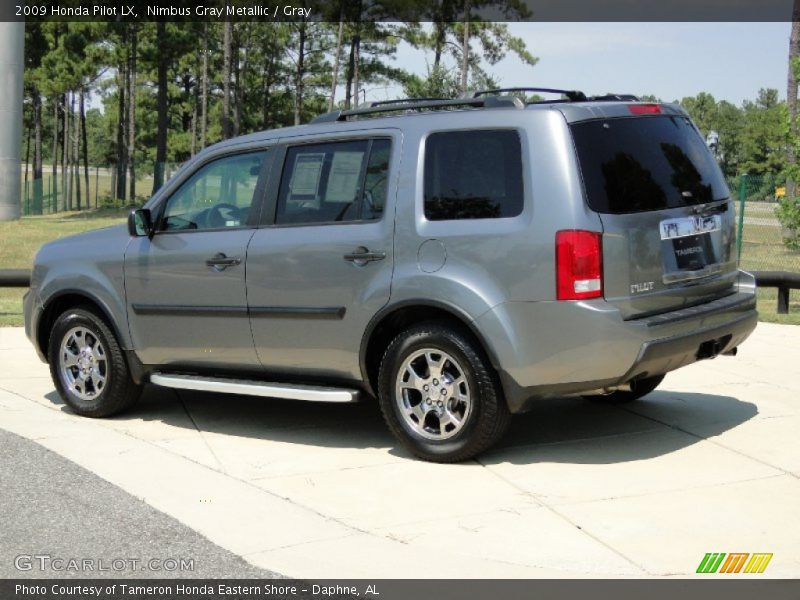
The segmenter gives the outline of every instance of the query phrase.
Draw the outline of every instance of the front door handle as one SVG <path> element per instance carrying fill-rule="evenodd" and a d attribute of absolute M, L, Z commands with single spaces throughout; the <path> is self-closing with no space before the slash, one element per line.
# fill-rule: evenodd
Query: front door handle
<path fill-rule="evenodd" d="M 362 246 L 357 248 L 355 252 L 346 254 L 343 257 L 345 261 L 352 262 L 357 265 L 362 266 L 370 262 L 382 260 L 386 258 L 386 252 L 371 252 L 365 247 Z"/>
<path fill-rule="evenodd" d="M 228 257 L 223 253 L 219 253 L 205 261 L 207 266 L 217 271 L 222 271 L 231 266 L 235 266 L 241 263 L 241 257 Z"/>

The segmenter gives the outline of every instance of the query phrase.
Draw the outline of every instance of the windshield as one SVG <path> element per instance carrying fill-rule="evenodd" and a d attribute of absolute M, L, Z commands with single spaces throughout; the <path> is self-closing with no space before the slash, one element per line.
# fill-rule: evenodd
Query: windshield
<path fill-rule="evenodd" d="M 602 213 L 625 213 L 658 210 L 705 203 L 728 198 L 728 192 L 721 171 L 696 129 L 685 116 L 636 117 L 586 121 L 574 124 L 571 128 L 580 162 L 588 203 L 594 211 Z"/>

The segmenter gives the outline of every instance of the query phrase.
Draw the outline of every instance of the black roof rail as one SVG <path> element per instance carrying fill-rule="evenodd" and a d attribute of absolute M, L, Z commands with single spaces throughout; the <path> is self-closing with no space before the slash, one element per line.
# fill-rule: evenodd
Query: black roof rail
<path fill-rule="evenodd" d="M 389 100 L 377 101 L 372 101 L 367 104 L 368 107 L 373 107 L 391 105 L 417 102 L 430 101 L 442 100 L 444 98 L 428 97 L 417 97 L 413 98 L 405 98 Z"/>
<path fill-rule="evenodd" d="M 318 123 L 347 121 L 349 117 L 371 115 L 380 113 L 430 109 L 453 108 L 462 106 L 480 108 L 515 108 L 520 109 L 524 108 L 524 104 L 520 99 L 509 97 L 488 96 L 484 98 L 440 99 L 407 99 L 394 101 L 378 102 L 378 106 L 371 105 L 366 108 L 361 108 L 349 110 L 338 110 L 323 114 L 313 119 L 310 123 Z"/>
<path fill-rule="evenodd" d="M 587 98 L 583 92 L 578 90 L 568 90 L 548 88 L 532 87 L 514 87 L 510 88 L 501 88 L 486 90 L 475 91 L 472 97 L 476 98 L 487 95 L 495 95 L 513 92 L 531 92 L 554 93 L 562 94 L 572 101 L 585 101 Z"/>
<path fill-rule="evenodd" d="M 603 95 L 598 95 L 587 98 L 592 101 L 640 101 L 640 98 L 632 94 L 625 94 L 607 93 Z"/>

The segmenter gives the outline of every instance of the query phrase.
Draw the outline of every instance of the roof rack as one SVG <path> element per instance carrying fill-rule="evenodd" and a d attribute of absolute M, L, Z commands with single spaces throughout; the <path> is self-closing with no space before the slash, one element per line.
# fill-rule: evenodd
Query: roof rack
<path fill-rule="evenodd" d="M 366 105 L 369 107 L 373 107 L 409 103 L 414 102 L 433 101 L 442 100 L 442 98 L 430 97 L 417 97 L 413 98 L 405 98 L 389 100 L 377 101 L 371 101 Z"/>
<path fill-rule="evenodd" d="M 598 95 L 589 97 L 588 100 L 593 101 L 633 101 L 637 102 L 640 101 L 640 98 L 632 94 L 625 94 L 607 93 L 603 95 Z"/>
<path fill-rule="evenodd" d="M 495 95 L 513 92 L 531 92 L 554 93 L 562 94 L 572 101 L 586 101 L 587 97 L 583 92 L 576 90 L 568 90 L 548 88 L 530 87 L 514 87 L 510 88 L 501 88 L 486 90 L 474 91 L 473 98 L 489 95 Z"/>
<path fill-rule="evenodd" d="M 319 123 L 347 121 L 349 117 L 371 115 L 379 113 L 458 107 L 493 108 L 513 108 L 520 109 L 524 108 L 524 104 L 519 98 L 491 96 L 481 98 L 443 99 L 415 98 L 377 102 L 373 102 L 366 108 L 346 110 L 338 110 L 323 114 L 313 119 L 310 123 Z"/>

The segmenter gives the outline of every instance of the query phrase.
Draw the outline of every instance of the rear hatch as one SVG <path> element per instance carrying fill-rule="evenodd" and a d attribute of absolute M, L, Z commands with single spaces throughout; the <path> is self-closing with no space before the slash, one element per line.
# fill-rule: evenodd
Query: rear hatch
<path fill-rule="evenodd" d="M 686 116 L 671 110 L 671 114 L 662 114 L 660 105 L 627 105 L 626 116 L 584 120 L 570 124 L 580 164 L 588 206 L 600 216 L 603 229 L 603 289 L 606 300 L 619 308 L 624 319 L 639 318 L 710 301 L 732 293 L 737 270 L 734 248 L 735 216 L 723 175 L 696 128 Z M 633 115 L 643 107 L 649 107 L 647 116 Z"/>

